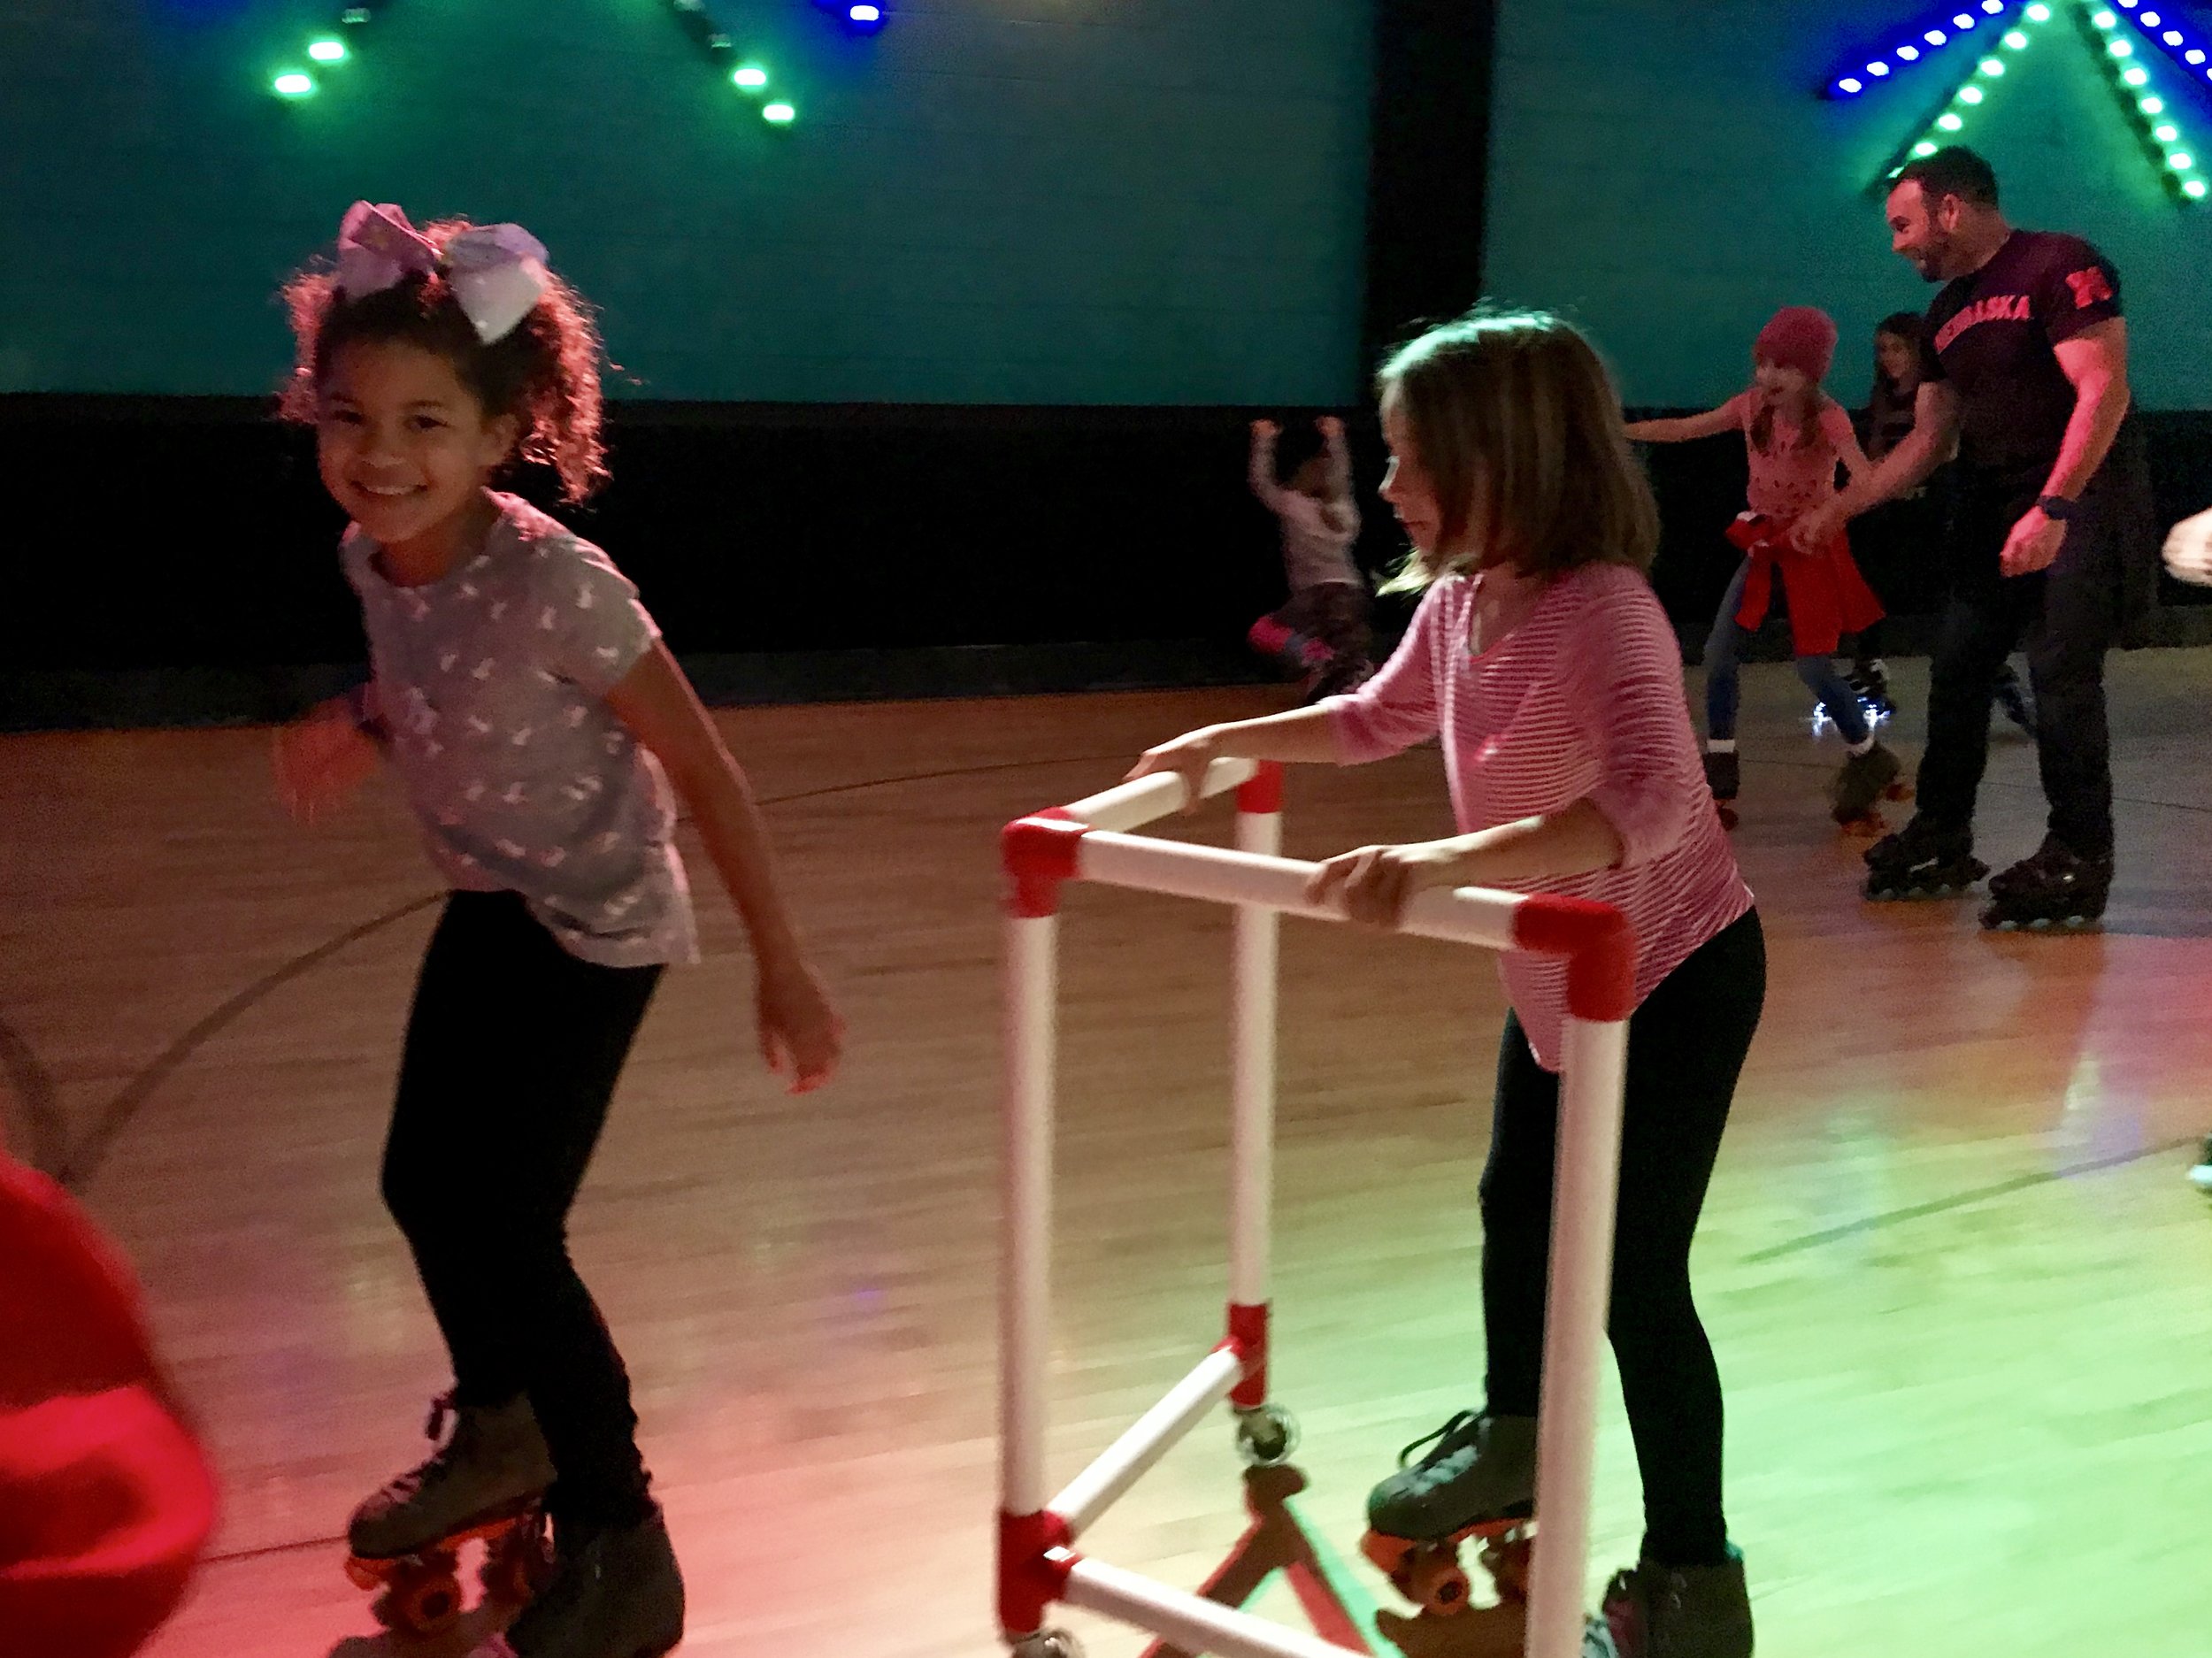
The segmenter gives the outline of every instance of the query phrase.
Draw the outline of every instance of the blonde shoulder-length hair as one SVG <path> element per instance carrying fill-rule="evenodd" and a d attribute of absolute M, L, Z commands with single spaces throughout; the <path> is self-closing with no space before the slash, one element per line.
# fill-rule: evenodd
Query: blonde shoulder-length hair
<path fill-rule="evenodd" d="M 1593 562 L 1622 564 L 1647 572 L 1657 550 L 1660 519 L 1648 482 L 1629 449 L 1617 393 L 1608 370 L 1589 342 L 1567 321 L 1545 311 L 1483 308 L 1430 329 L 1394 352 L 1378 372 L 1378 393 L 1386 414 L 1396 411 L 1436 497 L 1440 518 L 1434 549 L 1414 551 L 1388 587 L 1418 591 L 1451 574 L 1507 562 L 1532 575 L 1555 577 Z"/>

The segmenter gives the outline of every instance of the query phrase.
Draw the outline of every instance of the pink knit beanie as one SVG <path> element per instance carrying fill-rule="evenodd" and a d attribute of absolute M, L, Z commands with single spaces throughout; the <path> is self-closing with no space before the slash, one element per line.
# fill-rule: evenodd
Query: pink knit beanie
<path fill-rule="evenodd" d="M 1814 307 L 1789 306 L 1778 311 L 1759 334 L 1755 347 L 1755 358 L 1800 370 L 1816 385 L 1824 380 L 1831 366 L 1838 338 L 1837 326 L 1824 312 Z"/>

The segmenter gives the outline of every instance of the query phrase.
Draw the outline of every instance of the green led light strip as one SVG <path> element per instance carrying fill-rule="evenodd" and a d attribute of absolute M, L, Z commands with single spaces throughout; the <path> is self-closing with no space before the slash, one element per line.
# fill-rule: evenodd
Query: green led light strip
<path fill-rule="evenodd" d="M 726 70 L 731 84 L 741 93 L 762 100 L 758 112 L 763 121 L 774 127 L 787 127 L 798 119 L 796 106 L 785 97 L 769 96 L 773 80 L 768 69 L 756 59 L 740 60 L 733 40 L 713 22 L 705 0 L 668 0 L 670 11 L 718 73 Z M 269 89 L 280 98 L 296 101 L 314 97 L 323 88 L 319 74 L 342 69 L 355 59 L 354 42 L 390 4 L 372 2 L 347 6 L 338 16 L 336 26 L 311 38 L 303 48 L 303 63 L 286 65 L 272 73 Z"/>
<path fill-rule="evenodd" d="M 2164 83 L 2185 73 L 2170 64 L 2154 69 L 2148 61 L 2158 54 L 2153 40 L 2138 41 L 2124 20 L 2148 33 L 2161 25 L 2144 19 L 2137 10 L 2142 0 L 2118 0 L 2120 10 L 2102 0 L 2036 0 L 2001 20 L 1984 6 L 1979 22 L 2005 25 L 2001 35 L 1991 40 L 1987 29 L 1929 32 L 1924 46 L 1910 47 L 1912 66 L 1924 66 L 1932 58 L 1963 49 L 1973 62 L 1921 129 L 1887 158 L 1870 182 L 1871 190 L 1884 191 L 1906 165 L 1947 144 L 1970 142 L 1974 122 L 2003 90 L 2011 66 L 2062 9 L 2069 12 L 2080 36 L 2100 65 L 2144 157 L 2176 202 L 2194 205 L 2212 195 L 2211 171 L 2183 129 L 2181 114 Z M 1881 77 L 1871 73 L 1878 57 L 1861 73 L 1855 69 L 1823 88 L 1821 96 L 1859 98 L 1900 74 L 1896 65 Z"/>

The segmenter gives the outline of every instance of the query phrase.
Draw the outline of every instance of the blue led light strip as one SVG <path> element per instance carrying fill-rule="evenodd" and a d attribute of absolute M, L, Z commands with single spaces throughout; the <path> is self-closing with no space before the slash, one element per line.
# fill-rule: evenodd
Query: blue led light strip
<path fill-rule="evenodd" d="M 1855 54 L 1826 79 L 1821 96 L 1839 100 L 1853 99 L 1912 73 L 1958 47 L 1986 48 L 1992 31 L 2001 31 L 2008 14 L 2022 9 L 2017 0 L 1957 0 L 1956 4 L 1928 14 L 1883 47 Z"/>

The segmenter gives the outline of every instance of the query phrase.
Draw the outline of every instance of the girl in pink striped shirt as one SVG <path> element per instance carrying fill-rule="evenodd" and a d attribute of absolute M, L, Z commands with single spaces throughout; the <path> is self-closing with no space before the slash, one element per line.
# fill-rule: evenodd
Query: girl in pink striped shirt
<path fill-rule="evenodd" d="M 1690 1296 L 1688 1252 L 1740 1071 L 1763 1009 L 1766 956 L 1754 902 L 1713 811 L 1685 701 L 1678 643 L 1644 574 L 1657 546 L 1657 510 L 1629 451 L 1611 380 L 1586 340 L 1556 317 L 1478 311 L 1404 346 L 1379 375 L 1383 421 L 1394 458 L 1382 489 L 1414 548 L 1402 582 L 1426 590 L 1410 630 L 1386 665 L 1359 691 L 1289 713 L 1201 729 L 1148 751 L 1132 775 L 1171 769 L 1194 780 L 1217 756 L 1358 764 L 1440 734 L 1459 836 L 1425 843 L 1360 848 L 1320 866 L 1314 895 L 1340 899 L 1353 919 L 1387 926 L 1418 890 L 1469 885 L 1563 893 L 1617 904 L 1635 927 L 1637 956 L 1609 1327 L 1643 1478 L 1647 1524 L 1639 1565 L 1615 1577 L 1595 1638 L 1628 1657 L 1747 1658 L 1752 1634 L 1740 1555 L 1727 1540 L 1721 1492 L 1722 1400 L 1713 1355 Z M 1510 954 L 1502 963 L 1511 1006 L 1500 1047 L 1491 1149 L 1481 1183 L 1487 1404 L 1455 1415 L 1370 1495 L 1370 1524 L 1387 1538 L 1431 1541 L 1513 1527 L 1531 1514 L 1563 1000 L 1562 975 L 1544 963 Z"/>

